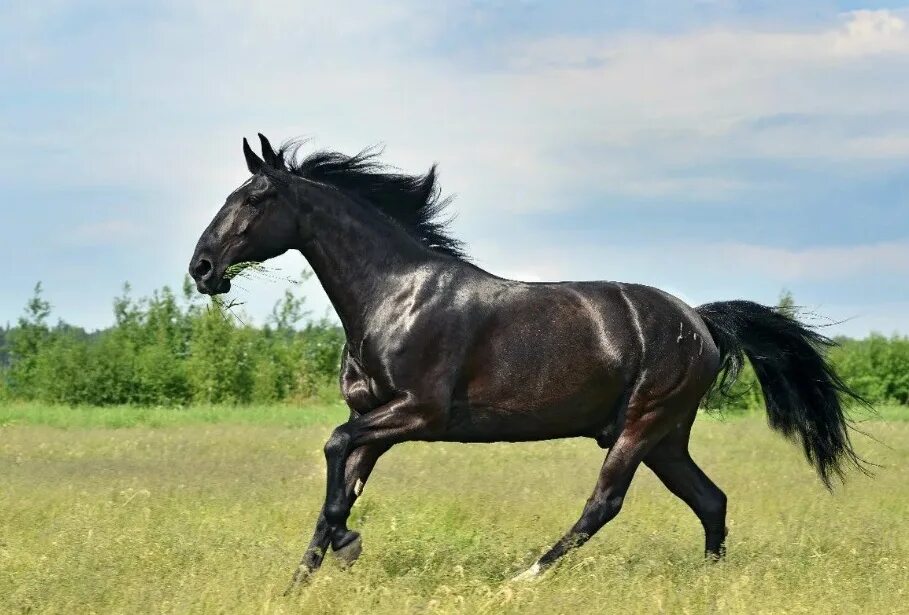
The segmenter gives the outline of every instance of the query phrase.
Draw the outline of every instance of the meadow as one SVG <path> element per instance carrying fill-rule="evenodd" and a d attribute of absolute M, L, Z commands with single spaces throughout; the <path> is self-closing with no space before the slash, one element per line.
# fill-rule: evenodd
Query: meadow
<path fill-rule="evenodd" d="M 881 465 L 873 479 L 854 473 L 845 487 L 827 493 L 795 447 L 770 431 L 760 415 L 724 418 L 700 416 L 693 435 L 692 454 L 729 496 L 729 555 L 716 566 L 702 561 L 702 530 L 692 513 L 664 489 L 645 467 L 638 472 L 621 515 L 587 544 L 536 583 L 512 584 L 507 581 L 549 546 L 576 518 L 593 485 L 603 454 L 592 441 L 574 440 L 526 444 L 408 444 L 397 447 L 382 459 L 354 511 L 351 526 L 363 533 L 364 553 L 353 567 L 344 571 L 330 556 L 320 573 L 291 597 L 280 595 L 308 540 L 324 491 L 322 444 L 333 424 L 345 415 L 339 403 L 237 407 L 193 406 L 184 409 L 82 408 L 13 403 L 0 406 L 0 613 L 771 613 L 906 613 L 909 596 L 909 481 L 909 423 L 905 407 L 883 408 L 879 419 L 863 422 L 855 444 L 863 455 Z"/>

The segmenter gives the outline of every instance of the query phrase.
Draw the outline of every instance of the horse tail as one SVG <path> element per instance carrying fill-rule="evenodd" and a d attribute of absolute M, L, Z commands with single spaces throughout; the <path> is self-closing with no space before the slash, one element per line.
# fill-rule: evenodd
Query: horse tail
<path fill-rule="evenodd" d="M 695 309 L 706 324 L 720 352 L 721 360 L 720 369 L 712 390 L 729 397 L 731 386 L 743 366 L 745 356 L 750 361 L 762 390 L 770 427 L 802 445 L 806 458 L 816 469 L 824 485 L 831 490 L 833 477 L 843 480 L 846 466 L 854 466 L 867 473 L 864 463 L 855 452 L 850 441 L 848 420 L 844 414 L 843 402 L 851 399 L 867 406 L 867 402 L 845 384 L 824 356 L 824 351 L 835 344 L 832 340 L 803 325 L 783 311 L 748 301 L 738 300 L 705 304 Z"/>

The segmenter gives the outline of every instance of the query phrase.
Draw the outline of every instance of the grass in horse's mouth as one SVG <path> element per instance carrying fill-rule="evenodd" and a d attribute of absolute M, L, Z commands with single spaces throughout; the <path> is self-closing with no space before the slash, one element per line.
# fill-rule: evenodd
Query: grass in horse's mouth
<path fill-rule="evenodd" d="M 268 266 L 262 263 L 254 261 L 246 261 L 228 266 L 223 277 L 233 283 L 232 290 L 239 288 L 244 291 L 243 286 L 238 286 L 235 281 L 245 279 L 264 279 L 274 282 L 287 282 L 297 285 L 309 278 L 305 271 L 299 279 L 280 274 L 282 273 L 280 268 Z M 238 313 L 234 308 L 240 308 L 246 303 L 238 298 L 225 295 L 212 295 L 210 307 L 216 309 L 222 314 L 229 313 L 241 324 L 245 324 L 242 317 L 242 312 Z"/>
<path fill-rule="evenodd" d="M 230 265 L 226 269 L 223 277 L 228 280 L 261 278 L 274 282 L 287 282 L 297 285 L 309 277 L 305 272 L 299 279 L 282 274 L 281 268 L 269 266 L 259 262 L 253 261 L 248 261 Z"/>
<path fill-rule="evenodd" d="M 247 261 L 245 262 L 237 263 L 229 266 L 225 271 L 224 278 L 231 280 L 240 276 L 248 277 L 250 273 L 264 272 L 268 269 L 259 262 L 251 261 Z"/>

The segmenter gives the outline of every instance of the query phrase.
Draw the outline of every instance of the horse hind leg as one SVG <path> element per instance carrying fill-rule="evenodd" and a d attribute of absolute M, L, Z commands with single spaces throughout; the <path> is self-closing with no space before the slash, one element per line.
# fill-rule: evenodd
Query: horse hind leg
<path fill-rule="evenodd" d="M 655 435 L 651 436 L 652 429 L 639 424 L 637 429 L 625 429 L 610 447 L 603 464 L 595 489 L 587 502 L 579 519 L 563 537 L 529 569 L 514 578 L 515 581 L 529 580 L 538 576 L 554 564 L 569 551 L 582 545 L 619 513 L 631 481 L 638 466 L 657 439 Z"/>
<path fill-rule="evenodd" d="M 691 458 L 688 449 L 689 430 L 682 432 L 674 432 L 661 442 L 644 458 L 644 462 L 673 494 L 685 502 L 693 511 L 701 522 L 705 532 L 705 557 L 716 561 L 725 555 L 726 521 L 727 500 L 725 495 L 706 475 Z"/>

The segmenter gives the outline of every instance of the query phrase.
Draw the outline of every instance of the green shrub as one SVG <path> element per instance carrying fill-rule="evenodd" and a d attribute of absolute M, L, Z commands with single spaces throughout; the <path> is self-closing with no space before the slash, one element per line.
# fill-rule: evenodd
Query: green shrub
<path fill-rule="evenodd" d="M 181 299 L 166 287 L 146 298 L 132 299 L 128 285 L 114 301 L 114 326 L 92 334 L 61 322 L 50 327 L 51 306 L 43 297 L 40 283 L 14 328 L 0 330 L 0 398 L 72 404 L 169 406 L 196 403 L 266 403 L 301 400 L 337 391 L 337 376 L 344 335 L 340 327 L 324 319 L 302 324 L 306 319 L 305 299 L 288 290 L 275 306 L 264 327 L 253 327 L 231 308 L 216 300 L 207 306 L 195 302 L 192 286 L 186 281 Z M 862 340 L 843 338 L 831 352 L 830 358 L 846 382 L 873 404 L 891 403 L 909 405 L 909 337 L 872 335 Z M 733 389 L 734 397 L 723 402 L 724 411 L 745 412 L 762 408 L 763 400 L 753 370 L 747 365 Z M 783 293 L 780 308 L 795 311 L 792 295 Z"/>
<path fill-rule="evenodd" d="M 132 299 L 128 285 L 114 301 L 114 326 L 92 334 L 68 325 L 47 326 L 52 306 L 42 298 L 40 283 L 16 326 L 2 332 L 0 352 L 0 399 L 19 399 L 69 404 L 170 406 L 194 403 L 229 403 L 274 402 L 309 398 L 324 391 L 326 382 L 336 382 L 343 336 L 339 327 L 325 320 L 298 328 L 298 324 L 306 315 L 303 298 L 288 292 L 276 306 L 268 324 L 260 328 L 245 324 L 231 309 L 218 301 L 208 305 L 195 304 L 188 288 L 182 302 L 166 287 L 146 298 Z"/>

